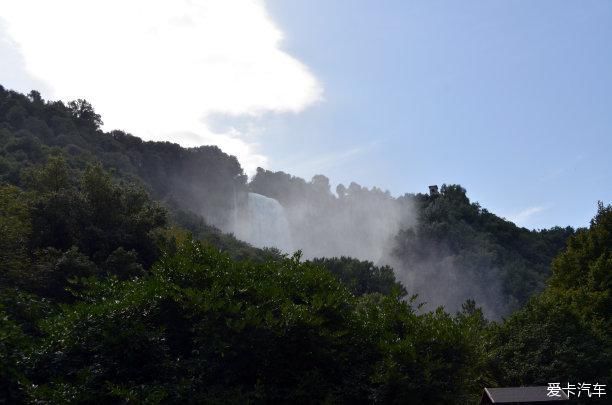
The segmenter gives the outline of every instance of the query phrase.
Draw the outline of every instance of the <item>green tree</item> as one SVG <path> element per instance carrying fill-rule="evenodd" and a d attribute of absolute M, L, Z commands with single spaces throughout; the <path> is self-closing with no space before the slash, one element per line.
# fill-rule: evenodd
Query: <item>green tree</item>
<path fill-rule="evenodd" d="M 527 306 L 514 314 L 496 329 L 492 350 L 493 366 L 500 382 L 507 384 L 544 384 L 551 381 L 587 381 L 604 383 L 612 379 L 612 350 L 611 303 L 612 285 L 610 281 L 612 274 L 612 206 L 599 203 L 597 214 L 592 221 L 589 229 L 582 229 L 569 239 L 567 248 L 553 262 L 553 274 L 545 291 L 531 300 Z"/>
<path fill-rule="evenodd" d="M 81 125 L 88 126 L 94 129 L 99 129 L 99 127 L 103 125 L 103 123 L 100 115 L 96 113 L 93 107 L 90 103 L 82 99 L 78 99 L 68 102 L 68 107 L 72 115 Z"/>
<path fill-rule="evenodd" d="M 353 296 L 325 269 L 292 259 L 270 263 L 233 262 L 227 256 L 188 240 L 174 255 L 164 257 L 149 276 L 131 281 L 110 280 L 93 284 L 81 302 L 64 308 L 62 314 L 45 322 L 46 337 L 35 365 L 36 374 L 33 378 L 37 386 L 32 393 L 34 399 L 61 402 L 105 401 L 224 402 L 278 401 L 285 402 L 358 401 L 367 397 L 371 367 L 378 357 L 373 335 L 366 334 L 361 320 L 353 310 L 355 303 Z"/>
<path fill-rule="evenodd" d="M 0 402 L 5 403 L 19 403 L 24 401 L 25 397 L 24 392 L 24 388 L 27 384 L 24 365 L 26 358 L 26 352 L 29 341 L 20 328 L 14 321 L 10 320 L 1 303 L 0 306 Z"/>
<path fill-rule="evenodd" d="M 31 225 L 28 207 L 29 202 L 25 193 L 13 186 L 7 185 L 2 185 L 0 190 L 0 281 L 7 283 L 9 279 L 13 282 L 28 266 L 29 262 L 28 251 L 28 244 L 31 233 Z"/>
<path fill-rule="evenodd" d="M 597 215 L 592 219 L 589 230 L 580 230 L 576 235 L 569 238 L 567 249 L 556 258 L 552 265 L 552 276 L 550 280 L 549 294 L 557 296 L 566 302 L 570 302 L 577 312 L 584 319 L 596 323 L 601 323 L 604 329 L 612 332 L 612 205 L 605 205 L 599 201 Z"/>
<path fill-rule="evenodd" d="M 344 284 L 356 295 L 361 295 L 375 293 L 379 293 L 388 295 L 394 292 L 403 297 L 407 294 L 405 289 L 395 278 L 394 270 L 389 266 L 375 266 L 371 261 L 362 261 L 347 257 L 341 257 L 339 258 L 323 258 L 313 259 L 312 263 L 323 267 L 338 277 L 340 281 Z"/>

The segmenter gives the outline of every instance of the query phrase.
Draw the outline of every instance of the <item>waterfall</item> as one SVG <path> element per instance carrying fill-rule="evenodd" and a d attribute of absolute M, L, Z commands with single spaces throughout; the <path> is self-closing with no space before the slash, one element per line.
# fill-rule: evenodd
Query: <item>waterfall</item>
<path fill-rule="evenodd" d="M 236 222 L 235 233 L 237 237 L 257 247 L 275 247 L 284 252 L 291 253 L 293 248 L 291 238 L 288 221 L 283 207 L 277 200 L 254 193 L 248 193 L 246 201 L 240 216 L 240 220 Z"/>
<path fill-rule="evenodd" d="M 238 224 L 238 211 L 237 196 L 235 184 L 232 184 L 233 198 L 232 220 L 231 225 L 233 228 L 234 232 Z"/>

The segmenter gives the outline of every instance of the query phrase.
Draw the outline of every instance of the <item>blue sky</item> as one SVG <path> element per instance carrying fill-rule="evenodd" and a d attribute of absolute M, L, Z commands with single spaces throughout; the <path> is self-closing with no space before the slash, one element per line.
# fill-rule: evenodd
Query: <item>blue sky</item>
<path fill-rule="evenodd" d="M 119 127 L 145 139 L 174 141 L 188 146 L 212 143 L 237 156 L 249 174 L 259 165 L 310 179 L 314 174 L 326 174 L 333 184 L 354 182 L 390 190 L 395 196 L 408 192 L 425 192 L 429 184 L 458 183 L 467 188 L 469 197 L 494 213 L 533 229 L 558 225 L 587 226 L 595 212 L 597 200 L 612 203 L 612 1 L 594 0 L 367 1 L 363 0 L 177 0 L 164 2 L 109 0 L 54 0 L 8 0 L 0 10 L 0 85 L 24 92 L 37 87 L 46 99 L 87 98 L 104 118 L 106 131 Z"/>
<path fill-rule="evenodd" d="M 297 115 L 275 116 L 263 140 L 263 148 L 271 155 L 270 167 L 308 177 L 322 171 L 335 183 L 355 181 L 361 184 L 389 189 L 395 195 L 426 190 L 428 184 L 458 183 L 467 188 L 469 197 L 495 213 L 517 220 L 523 226 L 539 228 L 560 225 L 586 226 L 596 210 L 596 201 L 612 202 L 612 1 L 451 1 L 269 0 L 269 12 L 285 35 L 283 48 L 306 64 L 324 85 L 324 101 Z"/>

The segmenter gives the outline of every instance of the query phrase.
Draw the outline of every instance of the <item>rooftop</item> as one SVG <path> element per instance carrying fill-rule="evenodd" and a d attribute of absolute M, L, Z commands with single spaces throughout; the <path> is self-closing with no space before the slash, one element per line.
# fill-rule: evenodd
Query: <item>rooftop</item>
<path fill-rule="evenodd" d="M 548 396 L 549 391 L 547 386 L 537 386 L 535 387 L 519 387 L 497 388 L 485 388 L 482 398 L 481 404 L 508 404 L 517 403 L 519 404 L 534 403 L 556 401 L 568 401 L 567 395 L 561 390 L 557 391 L 559 396 Z"/>

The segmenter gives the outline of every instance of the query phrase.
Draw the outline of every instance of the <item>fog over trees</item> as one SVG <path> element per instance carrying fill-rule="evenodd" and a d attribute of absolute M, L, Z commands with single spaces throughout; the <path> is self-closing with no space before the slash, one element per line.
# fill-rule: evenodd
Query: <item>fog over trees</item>
<path fill-rule="evenodd" d="M 308 257 L 351 257 L 393 267 L 396 275 L 411 293 L 418 293 L 431 310 L 440 304 L 451 310 L 458 310 L 467 299 L 475 299 L 489 317 L 498 318 L 519 307 L 535 292 L 542 290 L 549 271 L 550 260 L 563 248 L 565 241 L 574 231 L 570 228 L 555 228 L 547 230 L 533 231 L 518 227 L 510 222 L 494 215 L 468 199 L 465 189 L 457 185 L 443 185 L 439 191 L 432 194 L 407 194 L 396 198 L 376 187 L 368 189 L 352 182 L 347 188 L 340 183 L 333 194 L 328 178 L 318 174 L 309 182 L 282 172 L 272 172 L 259 169 L 247 187 L 254 192 L 276 199 L 285 208 L 293 242 Z"/>
<path fill-rule="evenodd" d="M 594 217 L 588 229 L 556 228 L 535 231 L 519 227 L 470 201 L 461 185 L 442 185 L 439 192 L 393 196 L 382 190 L 364 188 L 355 183 L 333 189 L 323 174 L 308 181 L 282 172 L 259 171 L 249 180 L 235 158 L 214 147 L 183 148 L 168 142 L 146 142 L 122 131 L 102 132 L 102 119 L 84 99 L 69 103 L 43 100 L 35 90 L 27 96 L 0 88 L 0 402 L 74 403 L 85 402 L 363 402 L 474 403 L 484 386 L 545 384 L 551 381 L 610 382 L 612 366 L 611 284 L 612 264 L 612 205 L 594 202 Z M 267 246 L 268 241 L 240 240 L 274 233 L 283 228 L 285 246 Z M 264 209 L 257 226 L 250 222 L 249 197 Z M 267 215 L 286 219 L 266 228 Z M 239 234 L 245 226 L 254 226 L 247 236 Z"/>

